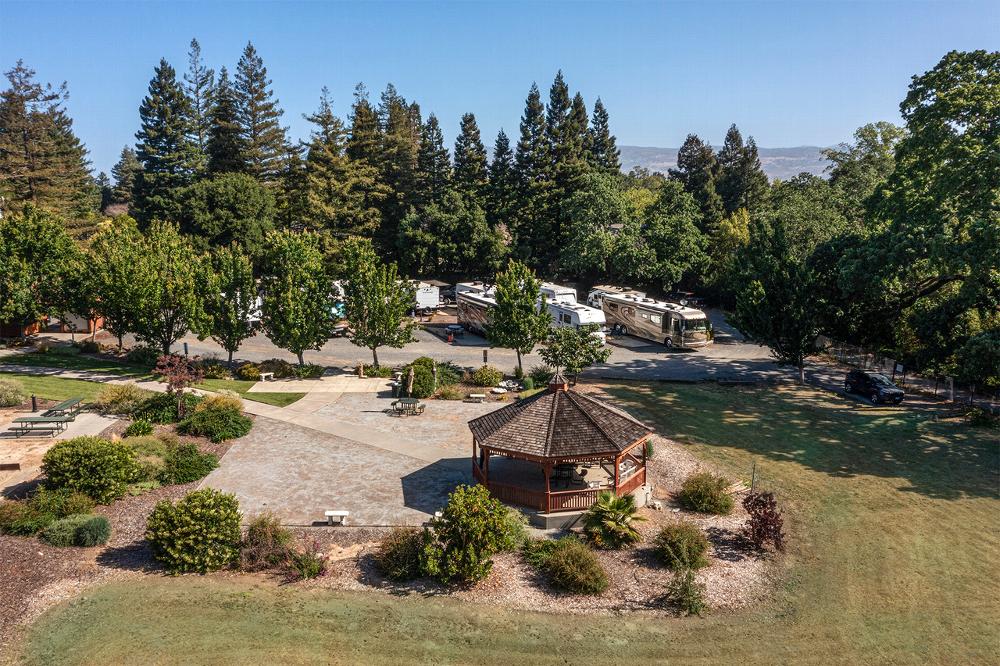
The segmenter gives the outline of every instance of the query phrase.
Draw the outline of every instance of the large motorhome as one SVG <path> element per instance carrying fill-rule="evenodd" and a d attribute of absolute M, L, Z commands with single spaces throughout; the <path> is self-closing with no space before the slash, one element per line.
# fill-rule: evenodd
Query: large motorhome
<path fill-rule="evenodd" d="M 457 322 L 466 329 L 481 335 L 485 335 L 485 331 L 489 321 L 489 309 L 497 304 L 493 296 L 494 292 L 492 286 L 481 282 L 456 283 Z"/>
<path fill-rule="evenodd" d="M 588 294 L 588 303 L 601 307 L 613 332 L 630 335 L 662 343 L 667 347 L 694 348 L 706 346 L 712 343 L 713 335 L 711 324 L 704 312 L 696 309 L 647 297 L 644 293 L 625 288 L 609 286 L 597 286 Z"/>

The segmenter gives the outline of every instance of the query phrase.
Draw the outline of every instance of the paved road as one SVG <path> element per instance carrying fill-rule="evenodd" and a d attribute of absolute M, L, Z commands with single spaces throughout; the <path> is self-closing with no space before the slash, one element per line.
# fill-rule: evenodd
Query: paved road
<path fill-rule="evenodd" d="M 744 341 L 741 335 L 726 323 L 720 311 L 709 311 L 716 330 L 716 344 L 703 349 L 668 351 L 663 345 L 628 336 L 609 338 L 612 353 L 608 362 L 588 370 L 587 375 L 614 378 L 677 380 L 702 380 L 706 379 L 749 380 L 772 379 L 793 376 L 789 371 L 776 365 L 765 348 Z M 448 344 L 443 328 L 448 319 L 442 319 L 415 333 L 416 341 L 401 349 L 379 348 L 380 363 L 394 365 L 406 363 L 421 355 L 451 361 L 461 366 L 474 367 L 483 364 L 483 353 L 487 353 L 488 362 L 510 373 L 516 364 L 516 354 L 510 350 L 490 347 L 484 338 L 468 333 Z M 335 338 L 328 341 L 321 350 L 305 352 L 305 361 L 329 366 L 352 367 L 360 362 L 371 363 L 371 353 L 367 349 L 355 346 L 347 339 Z M 241 360 L 258 361 L 276 357 L 295 362 L 293 355 L 274 346 L 266 336 L 261 334 L 244 342 L 236 357 Z M 185 342 L 191 355 L 213 355 L 225 359 L 227 354 L 211 340 L 199 341 L 195 336 L 187 336 L 180 341 L 175 349 L 180 349 Z M 523 359 L 525 370 L 541 362 L 541 358 L 533 353 Z"/>

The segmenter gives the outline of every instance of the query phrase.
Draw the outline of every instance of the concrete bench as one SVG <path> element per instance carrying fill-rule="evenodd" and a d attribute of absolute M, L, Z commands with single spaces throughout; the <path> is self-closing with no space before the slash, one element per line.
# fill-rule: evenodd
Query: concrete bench
<path fill-rule="evenodd" d="M 332 526 L 337 524 L 341 525 L 345 525 L 350 512 L 346 511 L 329 510 L 324 513 L 327 520 L 328 524 Z"/>
<path fill-rule="evenodd" d="M 480 403 L 484 402 L 486 398 L 486 394 L 478 393 L 473 393 L 468 395 L 468 400 L 472 402 Z"/>
<path fill-rule="evenodd" d="M 273 381 L 274 377 L 274 372 L 260 372 L 260 381 Z"/>

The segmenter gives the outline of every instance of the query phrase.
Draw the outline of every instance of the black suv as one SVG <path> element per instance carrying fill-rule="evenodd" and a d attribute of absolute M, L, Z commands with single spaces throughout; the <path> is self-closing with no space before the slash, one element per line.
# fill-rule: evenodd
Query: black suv
<path fill-rule="evenodd" d="M 851 370 L 845 379 L 845 392 L 850 393 L 856 393 L 866 396 L 874 403 L 888 403 L 897 404 L 901 403 L 904 397 L 904 391 L 895 386 L 884 374 L 859 370 Z"/>

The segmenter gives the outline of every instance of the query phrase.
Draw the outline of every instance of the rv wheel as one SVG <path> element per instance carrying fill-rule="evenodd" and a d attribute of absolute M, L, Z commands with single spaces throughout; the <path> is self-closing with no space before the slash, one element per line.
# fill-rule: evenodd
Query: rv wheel
<path fill-rule="evenodd" d="M 664 341 L 664 345 L 670 350 L 673 346 L 672 339 L 668 337 Z"/>
<path fill-rule="evenodd" d="M 622 335 L 628 335 L 628 331 L 627 327 L 623 325 L 619 325 L 619 334 Z"/>

